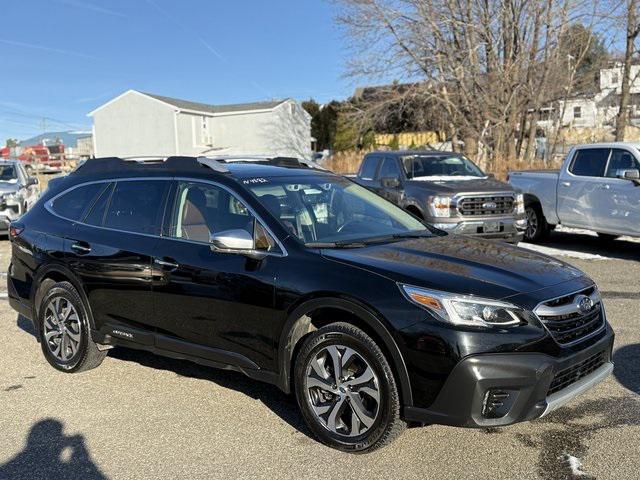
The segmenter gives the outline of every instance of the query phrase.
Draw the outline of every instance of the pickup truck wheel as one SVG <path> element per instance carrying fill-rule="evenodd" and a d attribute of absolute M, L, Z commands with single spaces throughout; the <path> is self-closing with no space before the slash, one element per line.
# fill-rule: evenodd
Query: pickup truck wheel
<path fill-rule="evenodd" d="M 307 425 L 319 440 L 329 446 L 346 452 L 365 453 L 386 445 L 404 431 L 406 424 L 400 417 L 400 398 L 392 370 L 382 351 L 372 338 L 355 326 L 345 323 L 333 323 L 310 334 L 303 344 L 295 362 L 295 390 L 297 401 Z"/>
<path fill-rule="evenodd" d="M 530 242 L 537 242 L 544 238 L 549 233 L 549 227 L 540 207 L 538 204 L 530 204 L 526 206 L 525 210 L 527 221 L 527 226 L 524 235 L 524 240 Z"/>

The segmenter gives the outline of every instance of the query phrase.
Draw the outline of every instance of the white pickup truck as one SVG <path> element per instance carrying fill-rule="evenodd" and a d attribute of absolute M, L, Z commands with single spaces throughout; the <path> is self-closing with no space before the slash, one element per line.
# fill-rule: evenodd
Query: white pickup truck
<path fill-rule="evenodd" d="M 621 143 L 617 142 L 576 146 L 568 153 L 560 170 L 526 171 L 509 172 L 508 179 L 511 185 L 523 192 L 528 225 L 524 237 L 525 241 L 539 241 L 557 224 L 593 230 L 604 239 L 612 239 L 624 235 L 640 237 L 640 143 Z"/>

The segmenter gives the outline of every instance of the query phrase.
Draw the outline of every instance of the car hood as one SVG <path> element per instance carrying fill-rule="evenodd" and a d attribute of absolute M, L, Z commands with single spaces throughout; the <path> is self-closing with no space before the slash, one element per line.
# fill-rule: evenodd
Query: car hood
<path fill-rule="evenodd" d="M 20 187 L 17 183 L 11 182 L 0 181 L 0 195 L 2 194 L 9 193 L 13 193 L 19 190 Z"/>
<path fill-rule="evenodd" d="M 384 276 L 394 281 L 454 293 L 473 295 L 499 299 L 543 289 L 566 282 L 584 283 L 584 273 L 574 267 L 545 255 L 498 242 L 453 235 L 431 237 L 405 240 L 393 243 L 349 249 L 324 249 L 321 255 L 330 260 L 352 265 Z"/>
<path fill-rule="evenodd" d="M 504 182 L 491 178 L 483 178 L 467 179 L 461 180 L 454 177 L 420 177 L 420 179 L 409 180 L 408 183 L 413 186 L 418 187 L 423 186 L 432 190 L 444 193 L 472 193 L 476 192 L 480 193 L 485 192 L 513 192 L 514 188 L 510 185 Z"/>

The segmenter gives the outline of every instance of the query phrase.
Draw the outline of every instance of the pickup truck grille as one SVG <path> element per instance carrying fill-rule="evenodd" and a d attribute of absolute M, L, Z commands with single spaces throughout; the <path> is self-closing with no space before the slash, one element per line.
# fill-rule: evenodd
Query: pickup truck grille
<path fill-rule="evenodd" d="M 549 388 L 547 395 L 551 395 L 565 388 L 593 372 L 603 365 L 607 359 L 606 351 L 601 351 L 589 357 L 582 361 L 560 371 L 556 373 Z"/>
<path fill-rule="evenodd" d="M 557 342 L 563 346 L 577 343 L 589 337 L 603 328 L 605 319 L 602 304 L 599 293 L 595 287 L 591 287 L 582 291 L 544 302 L 537 307 L 534 311 L 538 317 Z"/>
<path fill-rule="evenodd" d="M 503 215 L 513 214 L 515 203 L 513 195 L 493 195 L 491 196 L 476 196 L 464 197 L 458 200 L 457 205 L 458 212 L 463 216 Z"/>

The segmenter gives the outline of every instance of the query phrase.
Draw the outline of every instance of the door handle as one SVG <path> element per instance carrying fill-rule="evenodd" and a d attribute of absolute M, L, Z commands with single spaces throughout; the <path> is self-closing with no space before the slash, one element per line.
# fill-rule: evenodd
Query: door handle
<path fill-rule="evenodd" d="M 177 263 L 170 261 L 155 258 L 154 261 L 156 264 L 167 269 L 176 269 L 180 266 Z"/>
<path fill-rule="evenodd" d="M 91 248 L 87 244 L 83 244 L 79 242 L 77 242 L 71 245 L 71 249 L 80 254 L 87 254 L 91 252 Z"/>
<path fill-rule="evenodd" d="M 566 181 L 562 181 L 561 184 L 561 185 L 565 187 L 569 187 L 571 186 L 571 182 Z"/>
<path fill-rule="evenodd" d="M 610 189 L 610 185 L 608 184 L 603 184 L 599 185 L 599 188 L 602 189 L 606 190 Z"/>

